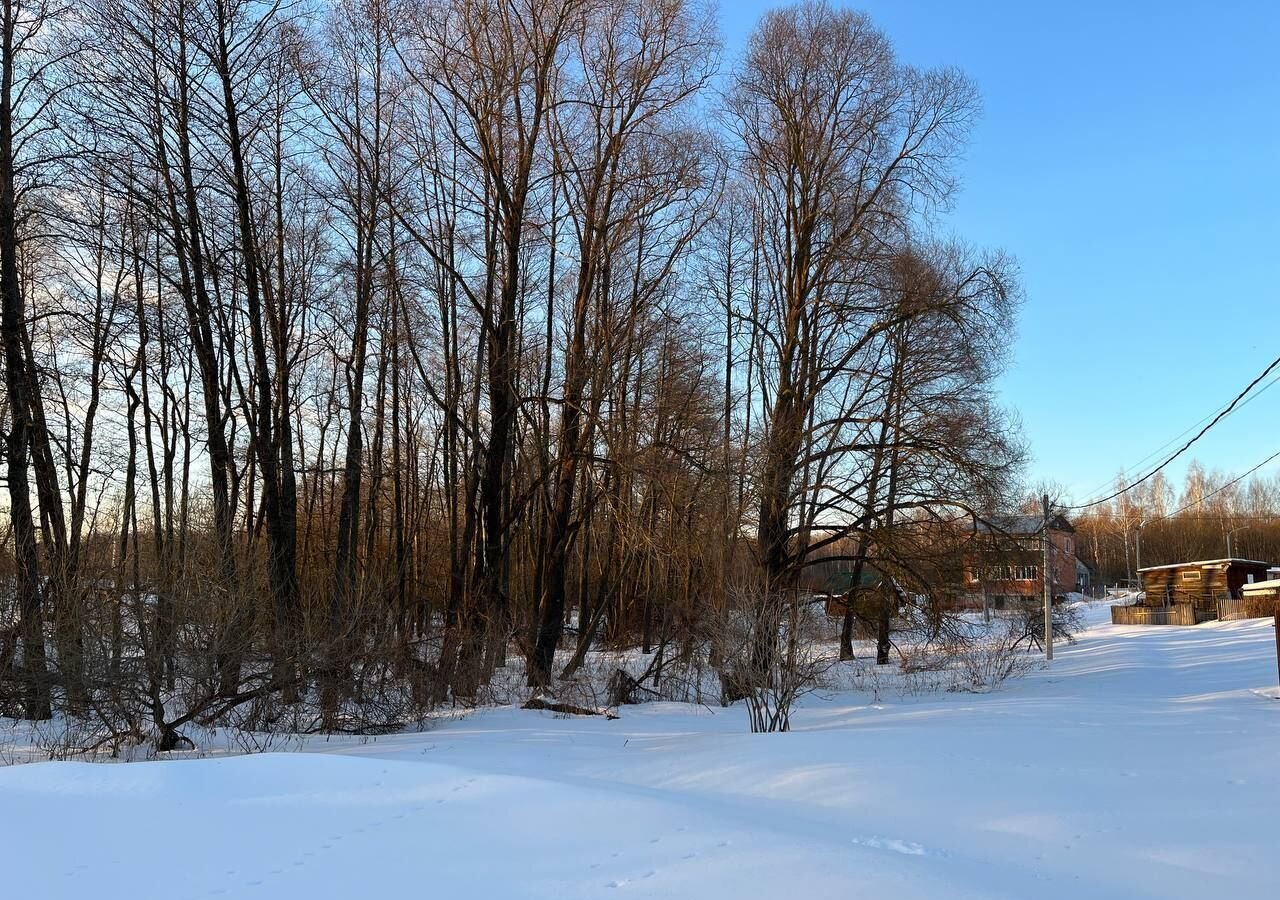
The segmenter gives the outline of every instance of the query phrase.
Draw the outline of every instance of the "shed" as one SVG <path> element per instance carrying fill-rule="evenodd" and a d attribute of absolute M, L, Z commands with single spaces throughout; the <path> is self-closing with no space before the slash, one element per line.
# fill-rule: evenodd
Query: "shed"
<path fill-rule="evenodd" d="M 1280 614 L 1280 579 L 1273 578 L 1244 585 L 1241 591 L 1241 599 L 1222 604 L 1220 618 L 1229 619 L 1261 618 Z"/>
<path fill-rule="evenodd" d="M 1145 606 L 1165 606 L 1181 603 L 1191 603 L 1199 605 L 1211 605 L 1219 598 L 1239 598 L 1243 587 L 1247 584 L 1266 580 L 1271 563 L 1237 558 L 1220 559 L 1179 563 L 1142 568 L 1138 571 L 1142 590 L 1146 593 Z"/>
<path fill-rule="evenodd" d="M 824 580 L 821 591 L 814 595 L 825 599 L 825 607 L 827 615 L 834 618 L 842 618 L 845 614 L 848 597 L 854 590 L 854 573 L 850 571 L 834 572 Z M 875 568 L 868 564 L 864 564 L 858 583 L 858 592 L 871 592 L 880 587 L 884 578 Z"/>
<path fill-rule="evenodd" d="M 1265 581 L 1271 564 L 1266 562 L 1236 558 L 1226 558 L 1170 564 L 1143 568 L 1138 571 L 1144 598 L 1133 606 L 1112 608 L 1112 621 L 1117 624 L 1151 624 L 1190 625 L 1217 619 L 1221 616 L 1220 608 L 1234 607 L 1233 601 L 1240 601 L 1245 586 Z"/>

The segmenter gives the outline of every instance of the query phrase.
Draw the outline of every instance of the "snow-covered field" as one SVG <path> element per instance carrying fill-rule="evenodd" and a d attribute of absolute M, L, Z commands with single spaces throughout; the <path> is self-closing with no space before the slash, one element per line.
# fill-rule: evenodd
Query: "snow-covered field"
<path fill-rule="evenodd" d="M 1093 626 L 1053 662 L 988 694 L 852 692 L 807 697 L 789 735 L 749 735 L 744 711 L 670 704 L 627 707 L 616 722 L 510 709 L 482 711 L 420 734 L 310 744 L 304 752 L 132 764 L 44 763 L 0 768 L 0 856 L 5 896 L 27 898 L 277 898 L 525 897 L 804 898 L 1276 898 L 1280 892 L 1275 826 L 1280 808 L 1280 722 L 1273 629 L 1266 619 L 1176 628 L 1118 628 L 1102 624 L 1106 609 L 1092 607 Z"/>

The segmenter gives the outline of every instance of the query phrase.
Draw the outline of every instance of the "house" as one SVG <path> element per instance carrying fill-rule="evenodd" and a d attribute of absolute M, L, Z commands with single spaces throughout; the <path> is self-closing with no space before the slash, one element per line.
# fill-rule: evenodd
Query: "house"
<path fill-rule="evenodd" d="M 1044 517 L 1035 515 L 994 515 L 978 521 L 975 531 L 973 548 L 966 554 L 964 579 L 966 592 L 972 601 L 998 610 L 1042 601 L 1044 587 L 1042 578 Z M 1075 529 L 1064 516 L 1055 513 L 1048 521 L 1052 594 L 1055 599 L 1081 588 L 1081 568 L 1076 555 Z M 1087 567 L 1083 571 L 1087 585 Z"/>
<path fill-rule="evenodd" d="M 1076 578 L 1077 590 L 1083 592 L 1089 589 L 1092 584 L 1092 572 L 1088 565 L 1081 560 L 1077 558 L 1076 563 Z"/>
<path fill-rule="evenodd" d="M 1192 625 L 1220 618 L 1220 603 L 1241 599 L 1243 590 L 1248 585 L 1266 581 L 1271 564 L 1262 561 L 1232 558 L 1175 563 L 1142 568 L 1138 572 L 1143 598 L 1134 605 L 1112 607 L 1112 622 L 1118 624 Z"/>
<path fill-rule="evenodd" d="M 814 593 L 814 598 L 823 600 L 827 616 L 834 618 L 843 618 L 846 612 L 848 598 L 853 591 L 854 572 L 846 570 L 839 570 L 829 574 L 823 581 L 819 590 Z M 883 585 L 883 576 L 873 567 L 865 563 L 860 574 L 858 588 L 860 594 L 869 594 L 877 592 Z"/>

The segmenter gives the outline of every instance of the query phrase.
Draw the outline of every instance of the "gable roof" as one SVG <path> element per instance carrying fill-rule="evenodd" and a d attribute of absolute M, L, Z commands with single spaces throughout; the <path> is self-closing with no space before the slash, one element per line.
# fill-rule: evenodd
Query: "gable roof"
<path fill-rule="evenodd" d="M 1139 573 L 1144 572 L 1182 568 L 1199 567 L 1203 568 L 1212 566 L 1238 564 L 1255 566 L 1270 567 L 1272 563 L 1241 558 L 1224 558 L 1211 560 L 1192 561 L 1144 567 L 1137 570 Z"/>
<path fill-rule="evenodd" d="M 1044 518 L 1038 515 L 1012 514 L 992 514 L 976 522 L 976 530 L 996 534 L 1003 532 L 1014 536 L 1028 536 L 1041 534 Z M 1050 530 L 1074 533 L 1075 530 L 1062 514 L 1052 514 L 1049 521 Z"/>
<path fill-rule="evenodd" d="M 841 571 L 830 574 L 824 581 L 821 589 L 823 593 L 834 595 L 841 595 L 848 594 L 853 586 L 853 571 Z M 864 564 L 859 583 L 860 589 L 868 589 L 879 585 L 882 580 L 882 575 L 872 566 Z"/>

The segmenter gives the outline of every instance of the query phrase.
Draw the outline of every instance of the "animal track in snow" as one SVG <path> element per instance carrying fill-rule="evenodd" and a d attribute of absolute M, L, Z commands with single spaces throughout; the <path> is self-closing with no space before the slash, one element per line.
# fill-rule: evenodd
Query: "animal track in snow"
<path fill-rule="evenodd" d="M 927 855 L 928 851 L 923 845 L 910 841 L 884 838 L 876 836 L 853 838 L 851 843 L 875 849 L 889 850 L 903 855 L 920 856 Z"/>

